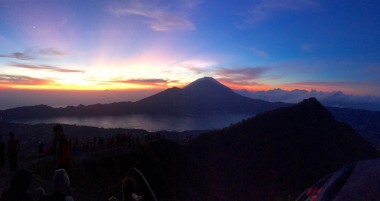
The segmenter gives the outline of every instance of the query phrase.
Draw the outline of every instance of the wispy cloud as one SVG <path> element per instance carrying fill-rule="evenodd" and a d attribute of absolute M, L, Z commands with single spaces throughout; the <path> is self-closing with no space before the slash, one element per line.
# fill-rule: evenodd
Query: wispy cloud
<path fill-rule="evenodd" d="M 248 49 L 254 53 L 256 55 L 261 58 L 265 58 L 264 59 L 269 57 L 268 53 L 266 51 L 257 49 L 253 47 L 249 48 Z"/>
<path fill-rule="evenodd" d="M 35 48 L 31 48 L 27 50 L 24 52 L 16 52 L 8 54 L 0 54 L 0 58 L 5 58 L 23 60 L 34 60 L 39 58 L 39 56 L 51 56 L 49 57 L 63 56 L 67 55 L 67 53 L 56 48 L 49 47 L 51 48 L 43 48 L 39 49 Z"/>
<path fill-rule="evenodd" d="M 218 64 L 217 63 L 217 62 L 212 60 L 198 59 L 193 59 L 189 60 L 183 61 L 179 63 L 174 64 L 182 68 L 183 68 L 192 72 L 194 72 L 198 74 L 201 74 L 208 71 L 209 69 Z"/>
<path fill-rule="evenodd" d="M 184 9 L 191 9 L 197 5 L 196 1 L 193 3 L 188 3 L 184 4 L 182 1 L 182 4 L 173 8 L 168 8 L 168 6 L 163 4 L 162 2 L 154 4 L 152 1 L 140 1 L 128 2 L 123 5 L 113 5 L 109 7 L 109 12 L 117 16 L 127 16 L 131 15 L 138 16 L 145 18 L 145 23 L 149 25 L 153 30 L 158 31 L 183 30 L 195 30 L 195 25 L 191 21 L 187 19 L 179 13 L 184 13 Z"/>
<path fill-rule="evenodd" d="M 310 51 L 314 49 L 315 47 L 316 46 L 308 43 L 306 43 L 301 45 L 301 50 L 306 51 Z"/>
<path fill-rule="evenodd" d="M 304 81 L 300 82 L 297 82 L 289 83 L 289 85 L 308 86 L 313 87 L 323 87 L 327 86 L 334 87 L 360 87 L 367 86 L 372 84 L 374 83 L 366 82 L 356 82 L 338 81 Z"/>
<path fill-rule="evenodd" d="M 249 24 L 257 24 L 262 22 L 270 18 L 279 13 L 284 12 L 307 11 L 315 9 L 319 7 L 319 4 L 314 0 L 261 0 L 255 5 L 244 15 L 245 17 L 245 22 Z"/>
<path fill-rule="evenodd" d="M 177 81 L 173 81 L 165 79 L 113 79 L 115 80 L 110 80 L 107 82 L 115 83 L 119 83 L 132 84 L 148 86 L 167 86 L 168 83 L 172 83 Z"/>
<path fill-rule="evenodd" d="M 22 60 L 31 60 L 35 58 L 31 55 L 26 53 L 16 52 L 15 53 L 7 54 L 0 54 L 0 58 L 12 58 Z"/>
<path fill-rule="evenodd" d="M 233 68 L 235 69 L 229 68 L 220 68 L 216 70 L 215 74 L 220 77 L 226 77 L 231 78 L 235 80 L 241 80 L 239 81 L 246 80 L 251 80 L 261 78 L 270 70 L 270 68 L 260 67 L 244 67 L 242 68 Z"/>
<path fill-rule="evenodd" d="M 261 84 L 253 80 L 239 80 L 227 78 L 219 78 L 218 81 L 222 82 L 224 84 L 233 88 L 239 87 L 254 86 L 260 86 Z"/>
<path fill-rule="evenodd" d="M 182 64 L 179 66 L 191 72 L 193 72 L 197 74 L 201 74 L 204 73 L 204 69 L 198 66 L 190 64 Z"/>
<path fill-rule="evenodd" d="M 214 74 L 218 77 L 218 80 L 227 85 L 233 88 L 242 88 L 250 86 L 250 87 L 255 86 L 257 86 L 262 85 L 257 81 L 261 78 L 267 77 L 267 73 L 270 69 L 271 68 L 259 67 L 245 67 L 241 68 L 218 68 Z"/>
<path fill-rule="evenodd" d="M 63 56 L 67 55 L 67 53 L 55 48 L 42 48 L 44 49 L 40 49 L 38 52 L 39 54 L 47 56 Z"/>
<path fill-rule="evenodd" d="M 8 85 L 12 86 L 17 85 L 43 85 L 54 84 L 54 82 L 52 79 L 36 78 L 27 76 L 15 75 L 4 74 L 0 74 L 0 84 L 3 85 Z"/>
<path fill-rule="evenodd" d="M 66 73 L 81 73 L 85 72 L 81 70 L 70 69 L 53 66 L 47 65 L 41 65 L 25 64 L 14 62 L 13 62 L 9 64 L 9 66 L 21 68 L 31 69 L 36 70 L 44 70 L 57 72 Z"/>

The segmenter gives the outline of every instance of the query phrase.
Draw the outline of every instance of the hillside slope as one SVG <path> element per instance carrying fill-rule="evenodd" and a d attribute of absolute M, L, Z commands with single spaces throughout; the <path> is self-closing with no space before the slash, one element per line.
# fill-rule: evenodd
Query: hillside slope
<path fill-rule="evenodd" d="M 377 153 L 368 142 L 361 137 L 348 125 L 337 121 L 316 99 L 311 98 L 292 107 L 279 109 L 261 114 L 253 118 L 246 120 L 235 125 L 218 131 L 208 133 L 201 136 L 191 145 L 194 156 L 194 165 L 200 179 L 196 182 L 202 185 L 199 188 L 205 200 L 248 200 L 274 200 L 280 198 L 285 198 L 290 195 L 294 197 L 319 179 L 346 164 L 363 159 L 377 157 Z"/>

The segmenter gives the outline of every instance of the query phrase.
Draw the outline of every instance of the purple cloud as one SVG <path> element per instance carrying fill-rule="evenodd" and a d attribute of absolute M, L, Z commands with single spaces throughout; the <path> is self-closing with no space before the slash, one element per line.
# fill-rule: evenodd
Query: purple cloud
<path fill-rule="evenodd" d="M 173 4 L 172 8 L 168 8 L 163 2 L 157 3 L 152 3 L 152 1 L 138 1 L 128 2 L 123 5 L 113 5 L 109 7 L 109 12 L 116 16 L 137 16 L 145 18 L 145 23 L 149 25 L 152 30 L 159 31 L 182 30 L 194 30 L 195 26 L 192 22 L 184 17 L 182 13 L 185 13 L 200 3 L 197 1 L 192 1 L 191 3 L 187 3 L 183 2 L 178 4 Z"/>
<path fill-rule="evenodd" d="M 306 10 L 306 11 L 318 8 L 319 4 L 314 0 L 261 0 L 261 1 L 252 7 L 249 12 L 245 14 L 245 22 L 248 24 L 257 24 L 270 18 L 278 13 L 289 11 L 302 11 Z"/>
<path fill-rule="evenodd" d="M 8 54 L 0 54 L 0 58 L 12 58 L 22 60 L 31 60 L 35 58 L 31 55 L 24 53 L 18 52 L 14 52 L 16 53 Z"/>
<path fill-rule="evenodd" d="M 257 86 L 261 85 L 261 84 L 255 81 L 251 80 L 240 80 L 225 78 L 221 78 L 217 80 L 227 85 L 231 85 L 246 86 Z"/>
<path fill-rule="evenodd" d="M 81 73 L 85 72 L 81 70 L 70 69 L 62 68 L 54 66 L 46 65 L 38 65 L 28 64 L 24 64 L 13 62 L 14 63 L 10 63 L 9 66 L 17 67 L 20 68 L 24 68 L 36 70 L 45 70 L 57 72 L 68 73 Z"/>
<path fill-rule="evenodd" d="M 221 68 L 216 70 L 215 74 L 220 77 L 226 78 L 230 78 L 234 80 L 241 80 L 239 81 L 247 80 L 251 80 L 261 78 L 269 71 L 269 68 L 261 67 L 245 67 L 243 68 L 239 68 L 235 69 L 229 68 Z"/>
<path fill-rule="evenodd" d="M 43 48 L 45 49 L 41 49 L 37 52 L 40 54 L 48 56 L 63 56 L 67 55 L 67 53 L 62 51 L 58 49 L 52 48 Z"/>

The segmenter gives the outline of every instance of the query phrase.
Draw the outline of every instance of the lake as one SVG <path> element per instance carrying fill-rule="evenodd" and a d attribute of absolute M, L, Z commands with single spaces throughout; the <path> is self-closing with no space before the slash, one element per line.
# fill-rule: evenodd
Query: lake
<path fill-rule="evenodd" d="M 133 115 L 111 116 L 82 117 L 58 117 L 50 118 L 28 119 L 13 121 L 15 123 L 37 124 L 42 123 L 55 123 L 90 126 L 108 128 L 125 128 L 144 129 L 148 131 L 158 131 L 162 130 L 173 131 L 198 130 L 204 130 L 222 128 L 228 126 L 233 123 L 237 123 L 243 119 L 250 117 L 250 115 L 242 114 L 225 114 L 223 115 L 202 115 L 180 116 L 158 115 Z"/>

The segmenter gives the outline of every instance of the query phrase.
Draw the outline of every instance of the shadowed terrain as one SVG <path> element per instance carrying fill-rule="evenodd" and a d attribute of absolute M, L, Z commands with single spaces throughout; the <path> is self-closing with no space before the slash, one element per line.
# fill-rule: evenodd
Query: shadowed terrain
<path fill-rule="evenodd" d="M 376 158 L 378 154 L 371 145 L 352 129 L 349 125 L 337 121 L 317 100 L 312 98 L 291 107 L 279 109 L 261 114 L 226 128 L 205 133 L 186 144 L 181 145 L 175 142 L 163 140 L 140 144 L 129 149 L 121 148 L 96 152 L 90 154 L 78 161 L 74 178 L 78 195 L 85 199 L 87 194 L 105 198 L 109 195 L 120 195 L 120 183 L 124 176 L 134 176 L 140 185 L 139 193 L 146 196 L 146 200 L 153 200 L 144 183 L 131 169 L 136 168 L 143 173 L 157 196 L 161 200 L 280 200 L 295 199 L 299 194 L 321 178 L 337 170 L 347 164 L 370 158 Z"/>

